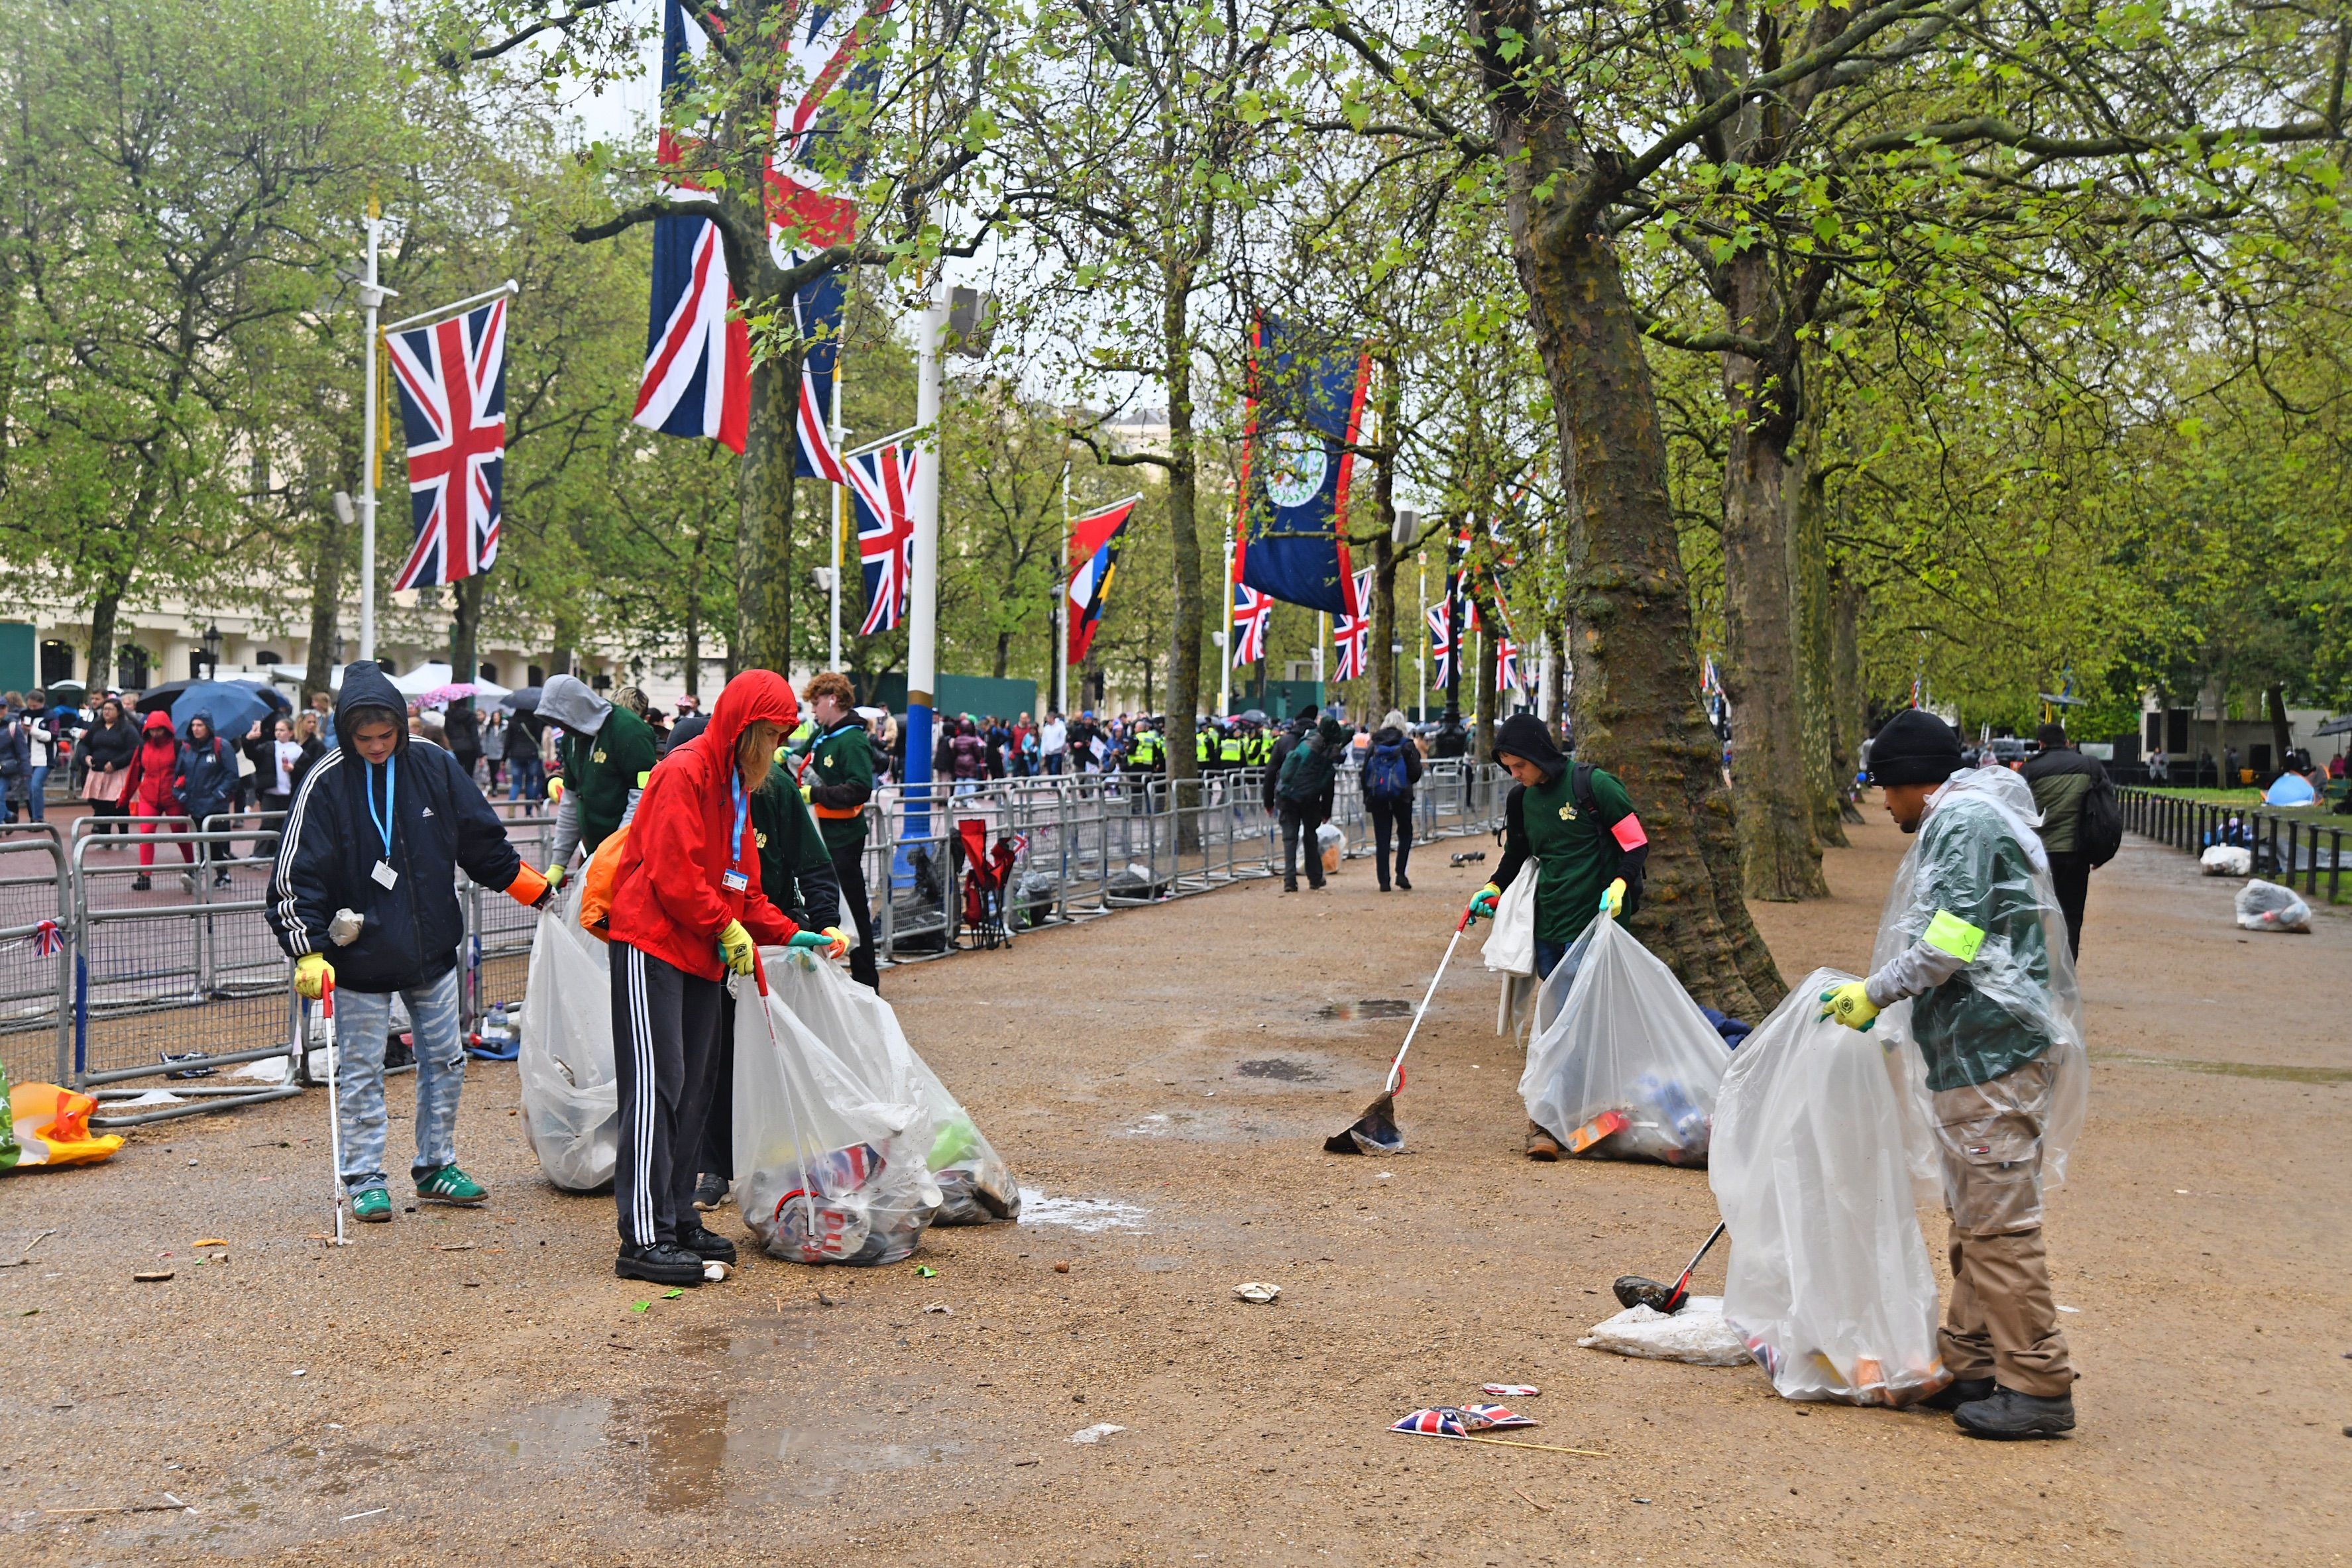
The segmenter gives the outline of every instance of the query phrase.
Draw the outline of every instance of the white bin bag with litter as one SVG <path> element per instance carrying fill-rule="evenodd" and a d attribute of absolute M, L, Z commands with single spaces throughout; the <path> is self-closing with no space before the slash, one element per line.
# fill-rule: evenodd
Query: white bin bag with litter
<path fill-rule="evenodd" d="M 1723 1300 L 1723 1314 L 1785 1398 L 1902 1406 L 1933 1392 L 1948 1380 L 1938 1357 L 1937 1288 L 1915 1205 L 1934 1178 L 1937 1159 L 1924 1116 L 1925 1089 L 1916 1053 L 1906 1037 L 1909 1003 L 1885 1009 L 1868 1033 L 1820 1018 L 1819 995 L 1852 977 L 1823 968 L 1802 980 L 1736 1052 L 1717 1101 L 1709 1178 L 1733 1245 Z"/>
<path fill-rule="evenodd" d="M 2241 846 L 2216 844 L 2207 847 L 2199 858 L 2204 875 L 2210 877 L 2242 877 L 2250 875 L 2252 868 L 2252 855 L 2251 849 Z"/>
<path fill-rule="evenodd" d="M 909 1257 L 940 1209 L 943 1195 L 927 1163 L 937 1137 L 925 1068 L 908 1044 L 886 1003 L 829 963 L 793 950 L 761 949 L 770 991 L 764 999 L 748 978 L 737 984 L 733 1128 L 735 1195 L 747 1224 L 770 1256 L 798 1263 L 882 1265 Z"/>
<path fill-rule="evenodd" d="M 1534 1033 L 1519 1089 L 1530 1118 L 1569 1147 L 1580 1129 L 1612 1113 L 1625 1123 L 1582 1152 L 1593 1157 L 1650 1160 L 1687 1166 L 1706 1165 L 1717 1091 L 1733 1054 L 1666 965 L 1612 920 L 1597 916 L 1546 980 L 1537 995 Z"/>
<path fill-rule="evenodd" d="M 1742 1339 L 1726 1322 L 1721 1297 L 1691 1297 L 1675 1314 L 1666 1315 L 1646 1306 L 1632 1307 L 1599 1323 L 1577 1342 L 1580 1346 L 1634 1358 L 1675 1361 L 1701 1365 L 1731 1366 L 1747 1365 L 1752 1358 Z"/>
<path fill-rule="evenodd" d="M 2250 880 L 2235 897 L 2236 925 L 2248 931 L 2308 931 L 2311 912 L 2307 904 L 2290 889 L 2261 879 Z"/>
<path fill-rule="evenodd" d="M 541 915 L 531 951 L 521 1016 L 518 1065 L 525 1133 L 549 1180 L 564 1190 L 587 1193 L 609 1185 L 614 1177 L 618 1144 L 618 1100 L 610 1004 L 609 955 L 604 943 L 581 928 L 575 917 L 584 874 Z"/>
<path fill-rule="evenodd" d="M 942 1194 L 942 1205 L 934 1223 L 942 1226 L 982 1225 L 1017 1219 L 1022 1206 L 1016 1178 L 961 1103 L 918 1055 L 916 1058 L 935 1133 L 927 1163 Z"/>

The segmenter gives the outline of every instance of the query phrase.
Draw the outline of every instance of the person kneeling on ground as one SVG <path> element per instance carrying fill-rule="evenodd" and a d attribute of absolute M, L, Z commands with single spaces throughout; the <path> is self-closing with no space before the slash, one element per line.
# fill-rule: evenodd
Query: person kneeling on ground
<path fill-rule="evenodd" d="M 2072 995 L 2071 962 L 2056 940 L 2064 925 L 2037 835 L 2031 790 L 2005 770 L 1962 770 L 1959 740 L 1948 724 L 1921 710 L 1905 710 L 1879 732 L 1869 764 L 1893 819 L 1905 833 L 1919 835 L 1908 907 L 1890 915 L 1908 942 L 1864 981 L 1851 982 L 1823 995 L 1823 1016 L 1860 1030 L 1900 999 L 1916 998 L 1910 1026 L 1925 1061 L 1943 1165 L 1953 1289 L 1939 1349 L 1956 1382 L 1925 1401 L 1972 1436 L 2001 1439 L 2055 1435 L 2074 1428 L 2070 1352 L 2056 1322 L 2042 1226 L 2044 1140 L 2065 1072 L 2080 1070 L 2053 1048 L 2079 1036 L 2061 991 Z"/>
<path fill-rule="evenodd" d="M 1535 899 L 1535 952 L 1538 978 L 1548 978 L 1597 913 L 1616 919 L 1638 906 L 1648 842 L 1626 788 L 1615 775 L 1591 763 L 1569 763 L 1540 721 L 1524 712 L 1506 719 L 1496 731 L 1495 757 L 1517 781 L 1506 798 L 1506 846 L 1495 876 L 1472 900 L 1471 919 L 1491 917 L 1501 896 L 1530 858 L 1538 862 Z M 1525 1143 L 1528 1158 L 1549 1163 L 1560 1158 L 1560 1146 L 1549 1132 L 1530 1120 Z"/>
<path fill-rule="evenodd" d="M 392 1209 L 382 1164 L 388 1130 L 383 1079 L 393 996 L 401 996 L 410 1017 L 417 1074 L 415 1190 L 420 1201 L 479 1205 L 488 1192 L 456 1164 L 454 1137 L 464 1073 L 457 960 L 467 931 L 456 892 L 456 869 L 533 908 L 544 906 L 551 889 L 542 876 L 523 863 L 478 786 L 445 750 L 410 740 L 402 696 L 373 660 L 347 666 L 335 712 L 337 745 L 309 771 L 289 810 L 271 877 L 266 915 L 284 951 L 296 961 L 296 989 L 315 1001 L 335 983 L 343 1182 L 359 1221 L 389 1222 Z"/>
<path fill-rule="evenodd" d="M 701 733 L 671 750 L 652 771 L 620 853 L 608 921 L 620 1145 L 614 1184 L 621 1242 L 614 1270 L 619 1277 L 684 1287 L 701 1284 L 705 1262 L 734 1262 L 734 1245 L 703 1226 L 693 1202 L 722 1037 L 733 1026 L 725 977 L 756 973 L 759 945 L 833 946 L 831 939 L 800 929 L 767 898 L 751 815 L 752 800 L 768 777 L 779 742 L 798 721 L 798 706 L 788 682 L 772 671 L 751 668 L 727 684 Z"/>

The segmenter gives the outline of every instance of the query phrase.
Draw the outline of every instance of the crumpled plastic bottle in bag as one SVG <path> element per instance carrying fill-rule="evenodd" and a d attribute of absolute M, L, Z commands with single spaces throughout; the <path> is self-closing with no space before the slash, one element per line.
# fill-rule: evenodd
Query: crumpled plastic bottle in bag
<path fill-rule="evenodd" d="M 2309 931 L 2311 910 L 2306 902 L 2290 889 L 2258 879 L 2249 881 L 2235 896 L 2235 925 L 2250 931 Z"/>
<path fill-rule="evenodd" d="M 1717 1103 L 1709 1181 L 1728 1229 L 1731 1252 L 1723 1300 L 1723 1314 L 1785 1398 L 1902 1406 L 1949 1382 L 1939 1354 L 1937 1288 L 1915 1204 L 1936 1187 L 1937 1157 L 1923 1111 L 1926 1097 L 1922 1069 L 1905 1033 L 1910 1004 L 1886 1008 L 1868 1033 L 1820 1018 L 1820 994 L 1853 977 L 1823 968 L 1801 982 L 1736 1053 Z"/>
<path fill-rule="evenodd" d="M 737 990 L 733 1139 L 737 1166 L 734 1192 L 747 1225 L 771 1257 L 813 1264 L 885 1265 L 910 1257 L 942 1206 L 942 1193 L 927 1163 L 937 1136 L 920 1065 L 888 1008 L 874 992 L 805 952 L 770 948 L 761 951 L 771 990 L 763 999 L 748 982 Z"/>
<path fill-rule="evenodd" d="M 1569 1146 L 1579 1128 L 1612 1110 L 1622 1114 L 1628 1124 L 1584 1151 L 1589 1157 L 1645 1160 L 1694 1167 L 1706 1165 L 1717 1094 L 1733 1054 L 1667 966 L 1612 919 L 1596 917 L 1541 985 L 1535 1007 L 1536 1026 L 1519 1088 L 1529 1118 Z"/>
<path fill-rule="evenodd" d="M 610 1003 L 609 958 L 605 944 L 579 927 L 575 916 L 583 877 L 541 914 L 531 950 L 525 996 L 520 1014 L 520 1035 L 518 1065 L 523 1121 L 527 1138 L 551 1183 L 569 1192 L 593 1192 L 612 1184 L 617 1159 L 619 1107 Z"/>

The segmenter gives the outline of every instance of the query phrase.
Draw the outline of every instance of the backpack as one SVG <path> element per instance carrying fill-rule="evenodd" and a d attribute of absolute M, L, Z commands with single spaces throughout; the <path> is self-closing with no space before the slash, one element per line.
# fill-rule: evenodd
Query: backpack
<path fill-rule="evenodd" d="M 1386 803 L 1402 800 L 1410 791 L 1410 779 L 1402 742 L 1376 746 L 1372 750 L 1367 773 L 1366 795 L 1370 800 Z"/>
<path fill-rule="evenodd" d="M 2086 853 L 2091 867 L 2104 866 L 2119 852 L 2125 828 L 2119 801 L 2103 767 L 2097 769 L 2082 804 L 2077 831 L 2078 848 Z"/>
<path fill-rule="evenodd" d="M 582 869 L 583 887 L 577 917 L 583 928 L 599 940 L 609 942 L 608 916 L 618 889 L 619 871 L 632 824 L 625 824 L 605 837 Z"/>
<path fill-rule="evenodd" d="M 1571 774 L 1571 795 L 1576 809 L 1595 821 L 1610 852 L 1613 855 L 1616 868 L 1612 876 L 1622 873 L 1623 852 L 1607 830 L 1614 825 L 1601 820 L 1600 805 L 1591 784 L 1592 763 L 1579 762 L 1574 763 Z M 1644 880 L 1644 868 L 1637 868 L 1625 878 L 1627 888 L 1620 918 L 1630 918 L 1640 908 Z"/>

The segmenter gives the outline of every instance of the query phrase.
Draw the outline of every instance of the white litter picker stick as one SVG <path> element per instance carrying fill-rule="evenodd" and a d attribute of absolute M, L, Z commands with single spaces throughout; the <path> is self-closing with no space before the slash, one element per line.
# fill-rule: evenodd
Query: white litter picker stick
<path fill-rule="evenodd" d="M 334 1004 L 334 982 L 327 977 L 322 991 L 324 1042 L 327 1082 L 330 1092 L 331 1143 L 331 1183 L 334 1216 L 334 1246 L 352 1245 L 345 1234 L 346 1199 L 341 1171 L 339 1057 Z"/>

